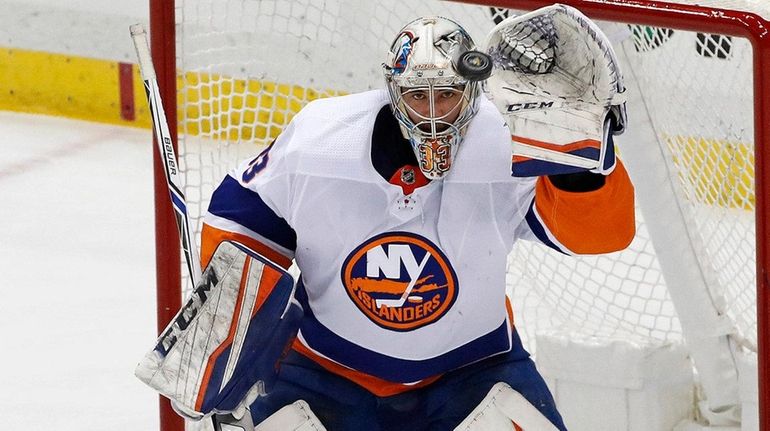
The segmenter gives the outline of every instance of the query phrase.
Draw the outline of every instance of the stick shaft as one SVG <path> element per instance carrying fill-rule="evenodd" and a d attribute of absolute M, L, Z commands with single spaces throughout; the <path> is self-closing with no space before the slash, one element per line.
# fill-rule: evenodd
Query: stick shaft
<path fill-rule="evenodd" d="M 201 275 L 200 262 L 194 234 L 187 211 L 186 199 L 183 190 L 183 184 L 179 166 L 166 119 L 162 101 L 159 90 L 145 30 L 139 23 L 130 27 L 131 35 L 137 54 L 139 66 L 144 84 L 152 119 L 153 126 L 162 160 L 170 197 L 174 211 L 187 268 L 193 288 L 197 285 Z"/>

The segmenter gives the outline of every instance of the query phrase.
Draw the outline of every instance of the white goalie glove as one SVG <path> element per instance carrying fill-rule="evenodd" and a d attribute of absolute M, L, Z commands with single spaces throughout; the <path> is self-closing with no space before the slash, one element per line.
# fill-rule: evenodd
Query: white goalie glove
<path fill-rule="evenodd" d="M 610 135 L 623 133 L 626 120 L 624 90 L 620 69 L 610 42 L 601 30 L 578 10 L 559 3 L 519 16 L 510 17 L 498 24 L 488 35 L 484 50 L 492 59 L 495 68 L 487 83 L 488 96 L 505 117 L 512 134 L 513 150 L 512 175 L 517 176 L 535 176 L 590 171 L 607 175 L 615 168 L 615 154 Z"/>

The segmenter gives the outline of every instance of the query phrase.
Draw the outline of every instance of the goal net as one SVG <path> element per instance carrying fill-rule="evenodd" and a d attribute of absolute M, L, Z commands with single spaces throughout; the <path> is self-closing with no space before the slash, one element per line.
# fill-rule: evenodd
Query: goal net
<path fill-rule="evenodd" d="M 756 355 L 760 341 L 757 321 L 755 143 L 754 49 L 749 39 L 722 32 L 718 23 L 709 31 L 689 31 L 674 27 L 675 21 L 662 14 L 658 25 L 653 14 L 637 14 L 622 8 L 622 0 L 603 5 L 606 21 L 599 22 L 617 50 L 629 90 L 629 131 L 617 144 L 637 189 L 637 236 L 626 251 L 598 256 L 566 257 L 536 243 L 519 242 L 508 259 L 508 285 L 518 328 L 528 350 L 537 356 L 536 334 L 557 330 L 583 337 L 630 340 L 636 342 L 687 343 L 704 387 L 702 398 L 714 397 L 707 386 L 719 385 L 723 377 L 708 377 L 734 365 L 732 355 Z M 384 87 L 381 67 L 387 47 L 399 28 L 417 16 L 439 14 L 459 21 L 479 44 L 494 25 L 515 11 L 509 9 L 436 0 L 407 1 L 307 0 L 176 0 L 176 53 L 179 150 L 190 214 L 199 231 L 211 192 L 238 161 L 255 154 L 267 145 L 305 104 L 314 99 Z M 753 12 L 765 20 L 770 19 L 770 8 L 757 0 L 700 2 L 702 12 L 715 8 Z M 726 339 L 701 348 L 700 340 L 708 337 Z M 526 2 L 510 1 L 510 7 L 527 7 Z M 699 359 L 722 349 L 717 359 Z M 565 3 L 581 8 L 580 0 Z"/>

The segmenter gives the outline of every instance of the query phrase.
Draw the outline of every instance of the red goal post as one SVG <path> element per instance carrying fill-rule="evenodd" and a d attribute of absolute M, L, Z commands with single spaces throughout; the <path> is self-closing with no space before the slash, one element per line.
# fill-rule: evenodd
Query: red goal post
<path fill-rule="evenodd" d="M 770 431 L 770 364 L 769 359 L 770 333 L 767 329 L 770 306 L 768 297 L 770 286 L 770 251 L 768 247 L 770 203 L 770 163 L 768 153 L 770 142 L 770 65 L 770 24 L 767 18 L 751 12 L 733 10 L 728 6 L 721 8 L 652 1 L 603 0 L 565 0 L 560 2 L 575 7 L 594 19 L 708 33 L 716 33 L 744 38 L 752 45 L 754 139 L 754 206 L 756 250 L 756 340 L 758 357 L 760 430 Z M 156 271 L 158 332 L 162 330 L 181 305 L 181 291 L 182 281 L 178 235 L 159 159 L 155 154 Z M 185 116 L 184 106 L 167 102 L 173 100 L 184 101 L 177 86 L 181 75 L 186 71 L 177 54 L 178 40 L 175 32 L 181 21 L 176 12 L 179 7 L 174 0 L 150 0 L 150 30 L 153 58 L 172 136 L 176 142 L 177 133 L 176 120 Z M 464 2 L 486 6 L 519 9 L 533 9 L 548 5 L 553 2 L 538 0 L 489 0 Z M 161 430 L 182 430 L 184 425 L 165 400 L 161 399 Z M 706 3 L 728 5 L 736 2 L 712 0 Z M 382 41 L 383 48 L 389 41 Z"/>
<path fill-rule="evenodd" d="M 173 208 L 169 198 L 162 157 L 157 151 L 153 151 L 153 180 L 155 216 L 156 308 L 157 331 L 159 335 L 174 317 L 181 307 L 181 248 L 178 230 Z M 177 104 L 169 101 L 175 101 L 177 92 L 175 12 L 174 0 L 150 0 L 150 48 L 161 98 L 164 102 L 165 113 L 170 135 L 177 152 L 178 150 Z M 159 395 L 159 419 L 161 431 L 183 431 L 185 427 L 184 420 L 174 412 L 168 399 Z M 157 148 L 157 136 L 153 136 L 153 148 Z"/>

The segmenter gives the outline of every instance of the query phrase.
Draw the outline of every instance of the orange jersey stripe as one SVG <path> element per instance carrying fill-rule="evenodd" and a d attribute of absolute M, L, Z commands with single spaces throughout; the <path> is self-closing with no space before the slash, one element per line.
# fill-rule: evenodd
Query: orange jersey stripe
<path fill-rule="evenodd" d="M 357 371 L 350 369 L 318 355 L 307 347 L 297 338 L 294 342 L 292 346 L 294 350 L 312 360 L 330 372 L 345 378 L 361 386 L 376 396 L 383 397 L 395 395 L 426 386 L 434 382 L 439 379 L 441 375 L 434 376 L 423 380 L 415 384 L 410 385 L 388 381 Z"/>
<path fill-rule="evenodd" d="M 201 235 L 202 239 L 201 250 L 201 262 L 203 269 L 207 266 L 214 252 L 219 244 L 226 240 L 232 240 L 240 243 L 248 247 L 286 269 L 291 266 L 291 259 L 287 257 L 255 239 L 246 235 L 227 231 L 216 228 L 204 223 Z"/>
<path fill-rule="evenodd" d="M 514 315 L 512 307 L 510 300 L 510 299 L 506 294 L 505 302 L 506 310 L 508 315 L 511 328 L 512 330 L 515 326 L 514 321 Z"/>
<path fill-rule="evenodd" d="M 572 252 L 578 254 L 599 254 L 622 250 L 629 245 L 635 234 L 634 189 L 626 170 L 619 159 L 615 169 L 607 178 L 604 186 L 596 190 L 587 192 L 570 192 L 559 189 L 553 185 L 547 177 L 538 177 L 535 196 L 535 205 L 539 215 L 548 229 L 560 243 Z"/>

